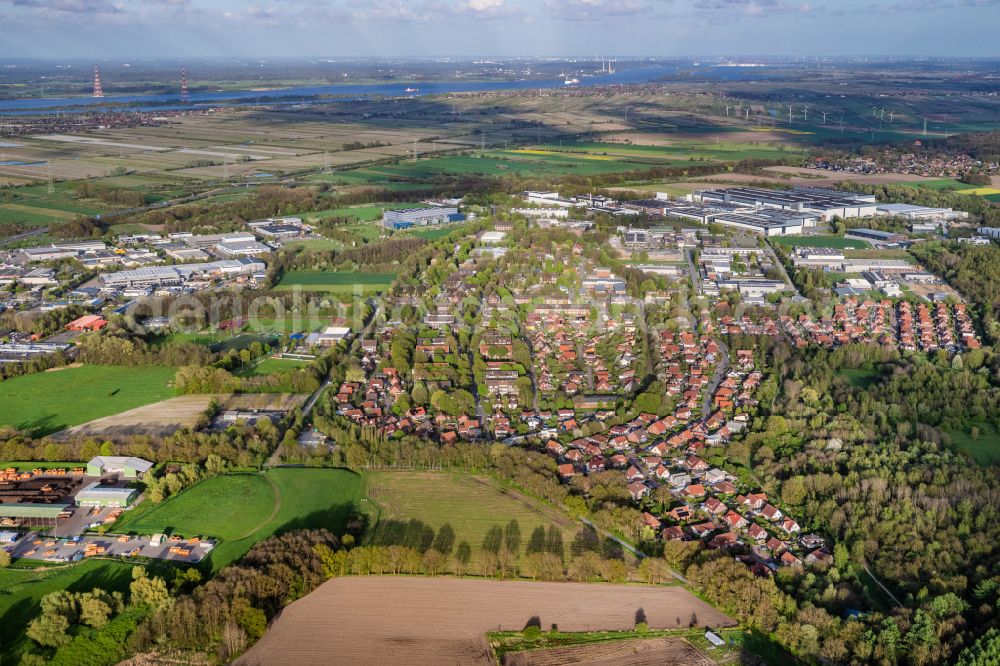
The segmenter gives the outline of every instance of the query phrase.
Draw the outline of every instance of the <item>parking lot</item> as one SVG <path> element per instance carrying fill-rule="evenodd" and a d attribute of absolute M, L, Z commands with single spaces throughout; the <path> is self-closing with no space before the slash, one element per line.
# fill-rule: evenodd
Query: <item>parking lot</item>
<path fill-rule="evenodd" d="M 86 535 L 81 537 L 57 538 L 29 532 L 9 548 L 13 558 L 24 558 L 52 562 L 70 562 L 93 556 L 139 557 L 168 560 L 195 565 L 211 552 L 215 544 L 211 541 L 162 539 L 158 544 L 149 536 Z"/>

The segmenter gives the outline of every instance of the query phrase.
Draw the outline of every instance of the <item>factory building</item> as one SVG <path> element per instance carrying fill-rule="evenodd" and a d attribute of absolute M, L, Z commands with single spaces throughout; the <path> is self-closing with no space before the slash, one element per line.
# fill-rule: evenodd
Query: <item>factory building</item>
<path fill-rule="evenodd" d="M 137 490 L 133 488 L 110 486 L 105 486 L 98 482 L 94 482 L 85 487 L 78 492 L 75 498 L 77 505 L 83 507 L 106 507 L 121 508 L 129 506 L 137 495 Z"/>
<path fill-rule="evenodd" d="M 87 467 L 87 474 L 91 476 L 101 476 L 107 474 L 120 474 L 123 478 L 132 479 L 141 479 L 153 467 L 153 463 L 140 458 L 127 456 L 97 456 L 89 461 Z"/>
<path fill-rule="evenodd" d="M 251 275 L 266 271 L 266 265 L 261 261 L 246 257 L 241 258 L 204 263 L 154 267 L 148 267 L 112 273 L 105 273 L 100 275 L 101 282 L 105 287 L 124 288 L 180 285 L 196 276 L 219 276 L 228 278 L 243 275 Z"/>
<path fill-rule="evenodd" d="M 465 220 L 464 216 L 460 214 L 456 207 L 434 207 L 430 208 L 415 208 L 396 210 L 384 210 L 382 221 L 384 228 L 391 229 L 404 229 L 422 226 L 435 226 Z"/>
<path fill-rule="evenodd" d="M 893 245 L 898 244 L 907 240 L 907 236 L 903 234 L 878 230 L 861 228 L 856 228 L 845 232 L 845 239 L 862 240 L 877 245 Z"/>
<path fill-rule="evenodd" d="M 876 214 L 882 216 L 893 216 L 904 217 L 910 220 L 951 220 L 968 218 L 969 214 L 964 211 L 956 211 L 951 208 L 938 208 L 900 203 L 883 203 L 876 206 Z"/>
<path fill-rule="evenodd" d="M 707 203 L 719 203 L 749 206 L 758 209 L 767 208 L 815 214 L 817 221 L 828 221 L 834 217 L 845 218 L 864 217 L 874 215 L 876 211 L 876 204 L 872 195 L 864 195 L 821 188 L 795 188 L 788 190 L 773 190 L 745 187 L 730 188 L 696 191 L 690 196 L 692 201 Z"/>

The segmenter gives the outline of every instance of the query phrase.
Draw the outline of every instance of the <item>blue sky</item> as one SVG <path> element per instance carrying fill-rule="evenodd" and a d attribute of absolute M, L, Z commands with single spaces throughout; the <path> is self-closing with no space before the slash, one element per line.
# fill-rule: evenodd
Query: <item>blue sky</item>
<path fill-rule="evenodd" d="M 921 55 L 1000 56 L 1000 0 L 252 0 L 0 0 L 0 57 L 80 57 L 315 56 L 320 57 L 425 55 L 702 55 L 725 54 L 796 55 Z"/>

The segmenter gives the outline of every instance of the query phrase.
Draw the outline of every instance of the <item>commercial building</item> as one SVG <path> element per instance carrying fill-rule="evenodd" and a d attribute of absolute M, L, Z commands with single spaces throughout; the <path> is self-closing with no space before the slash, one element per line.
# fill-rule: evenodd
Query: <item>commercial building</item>
<path fill-rule="evenodd" d="M 939 208 L 899 203 L 881 203 L 876 206 L 876 214 L 882 216 L 894 216 L 903 217 L 910 220 L 944 220 L 965 219 L 970 215 L 964 211 L 956 211 L 951 208 Z"/>
<path fill-rule="evenodd" d="M 884 245 L 893 245 L 898 244 L 907 240 L 907 236 L 903 234 L 872 229 L 856 228 L 846 232 L 844 237 L 847 239 L 862 240 L 875 244 Z"/>
<path fill-rule="evenodd" d="M 98 331 L 108 325 L 108 321 L 102 317 L 95 315 L 86 315 L 80 317 L 66 325 L 66 329 L 72 331 Z"/>
<path fill-rule="evenodd" d="M 995 239 L 1000 239 L 1000 227 L 980 227 L 975 231 L 978 235 L 987 237 Z"/>
<path fill-rule="evenodd" d="M 711 218 L 713 223 L 741 229 L 768 236 L 777 236 L 801 234 L 805 226 L 814 226 L 818 219 L 815 215 L 780 211 L 773 211 L 759 210 L 754 213 L 724 213 L 715 215 Z"/>
<path fill-rule="evenodd" d="M 133 488 L 102 485 L 100 482 L 94 482 L 85 487 L 78 492 L 75 498 L 77 506 L 85 507 L 110 507 L 119 508 L 129 506 L 137 495 L 137 490 Z"/>
<path fill-rule="evenodd" d="M 105 273 L 100 275 L 101 282 L 104 286 L 118 288 L 180 285 L 194 277 L 223 277 L 227 278 L 243 275 L 250 275 L 266 271 L 266 265 L 261 261 L 246 257 L 236 259 L 222 260 L 213 262 L 155 267 L 147 267 L 113 273 Z"/>
<path fill-rule="evenodd" d="M 299 217 L 289 217 L 285 218 L 269 218 L 265 220 L 248 222 L 247 225 L 253 232 L 266 237 L 275 238 L 293 238 L 303 235 L 308 229 Z"/>
<path fill-rule="evenodd" d="M 690 196 L 692 201 L 750 206 L 756 209 L 767 208 L 814 214 L 819 221 L 828 221 L 834 217 L 845 218 L 864 217 L 874 215 L 876 211 L 876 204 L 873 196 L 819 188 L 799 187 L 787 190 L 773 190 L 745 187 L 730 188 L 696 191 Z"/>
<path fill-rule="evenodd" d="M 89 461 L 87 467 L 87 474 L 91 476 L 102 476 L 106 474 L 120 474 L 123 478 L 132 479 L 141 479 L 153 466 L 152 462 L 137 457 L 115 456 L 97 456 Z"/>
<path fill-rule="evenodd" d="M 201 249 L 211 248 L 221 243 L 229 243 L 252 242 L 256 241 L 256 237 L 252 233 L 244 232 L 227 233 L 202 235 L 192 235 L 182 238 L 183 242 L 190 247 Z"/>
<path fill-rule="evenodd" d="M 384 210 L 382 221 L 383 227 L 389 229 L 404 229 L 419 226 L 435 226 L 464 220 L 464 216 L 461 215 L 456 207 L 434 207 L 430 208 L 413 208 L 397 210 Z"/>
<path fill-rule="evenodd" d="M 228 241 L 220 243 L 215 246 L 216 251 L 221 255 L 227 257 L 254 256 L 271 252 L 272 248 L 255 240 L 250 241 Z"/>
<path fill-rule="evenodd" d="M 9 343 L 0 343 L 0 363 L 21 363 L 39 357 L 55 353 L 69 349 L 72 345 L 59 343 L 31 342 L 33 343 L 21 342 L 13 342 Z"/>

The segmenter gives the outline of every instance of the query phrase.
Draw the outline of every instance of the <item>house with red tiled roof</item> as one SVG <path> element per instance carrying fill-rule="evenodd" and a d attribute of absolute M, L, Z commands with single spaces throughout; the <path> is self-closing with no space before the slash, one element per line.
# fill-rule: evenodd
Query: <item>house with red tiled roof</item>
<path fill-rule="evenodd" d="M 760 542 L 765 541 L 768 537 L 767 531 L 757 524 L 755 523 L 750 525 L 747 531 L 748 536 L 756 541 Z"/>
<path fill-rule="evenodd" d="M 704 486 L 700 484 L 691 484 L 685 488 L 683 492 L 685 496 L 692 498 L 702 497 L 706 494 L 706 490 Z"/>
<path fill-rule="evenodd" d="M 683 540 L 685 537 L 685 533 L 683 528 L 679 526 L 672 526 L 664 528 L 661 534 L 661 538 L 665 541 Z"/>
<path fill-rule="evenodd" d="M 730 526 L 735 529 L 740 529 L 746 526 L 748 521 L 741 515 L 735 511 L 729 510 L 722 519 Z"/>
<path fill-rule="evenodd" d="M 724 504 L 716 498 L 712 497 L 706 500 L 703 504 L 705 511 L 713 515 L 719 515 L 723 514 L 728 510 L 725 504 Z"/>
<path fill-rule="evenodd" d="M 704 537 L 718 529 L 718 528 L 713 522 L 707 522 L 694 525 L 688 527 L 691 533 L 700 538 Z"/>
<path fill-rule="evenodd" d="M 639 481 L 628 484 L 628 490 L 633 499 L 634 500 L 638 500 L 649 493 L 649 488 L 643 483 Z"/>

